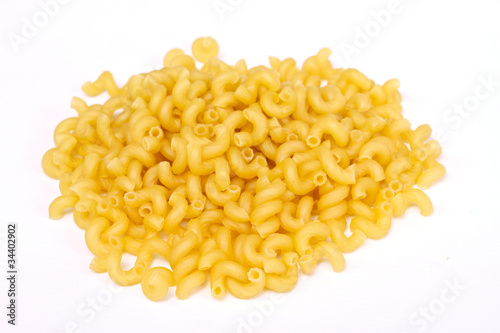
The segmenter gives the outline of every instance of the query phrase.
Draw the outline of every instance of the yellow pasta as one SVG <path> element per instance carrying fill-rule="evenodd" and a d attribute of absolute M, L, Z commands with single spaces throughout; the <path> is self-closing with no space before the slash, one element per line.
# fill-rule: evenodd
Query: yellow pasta
<path fill-rule="evenodd" d="M 337 273 L 347 265 L 343 254 L 358 249 L 366 240 L 382 238 L 389 232 L 393 218 L 401 216 L 414 203 L 425 217 L 433 213 L 432 203 L 423 191 L 445 174 L 445 167 L 437 160 L 442 151 L 440 144 L 431 138 L 431 128 L 424 124 L 412 130 L 408 120 L 403 119 L 398 80 L 392 79 L 380 86 L 355 69 L 334 68 L 328 59 L 332 52 L 326 47 L 307 59 L 300 69 L 294 59 L 269 58 L 270 66 L 248 67 L 244 59 L 230 65 L 217 58 L 220 48 L 212 37 L 200 37 L 192 45 L 193 58 L 180 49 L 172 49 L 165 55 L 161 69 L 132 76 L 122 87 L 118 86 L 110 72 L 104 72 L 93 82 L 86 82 L 81 89 L 90 97 L 106 92 L 111 96 L 104 104 L 89 104 L 76 96 L 70 103 L 78 115 L 61 121 L 54 130 L 54 145 L 42 158 L 42 168 L 49 177 L 59 179 L 60 195 L 49 205 L 49 218 L 60 219 L 68 209 L 74 208 L 74 221 L 85 233 L 85 242 L 93 256 L 89 267 L 96 273 L 107 273 L 115 283 L 126 286 L 140 283 L 145 296 L 153 301 L 161 301 L 173 287 L 176 297 L 185 300 L 209 279 L 211 294 L 219 300 L 228 293 L 243 299 L 255 297 L 265 289 L 286 293 L 297 285 L 300 273 L 311 274 L 324 257 Z M 135 257 L 134 266 L 126 271 L 121 264 L 125 252 Z M 151 267 L 154 254 L 168 261 L 170 267 Z"/>
<path fill-rule="evenodd" d="M 217 42 L 211 37 L 200 37 L 193 42 L 192 48 L 193 56 L 199 61 L 205 63 L 211 58 L 217 56 L 219 49 Z"/>
<path fill-rule="evenodd" d="M 245 299 L 254 297 L 260 293 L 264 289 L 265 285 L 266 276 L 263 270 L 256 268 L 250 268 L 247 274 L 247 279 L 238 281 L 238 280 L 229 276 L 226 283 L 227 290 L 237 298 Z M 248 279 L 248 282 L 244 281 Z"/>
<path fill-rule="evenodd" d="M 163 299 L 167 295 L 169 287 L 173 286 L 173 281 L 172 272 L 168 269 L 164 267 L 156 267 L 149 270 L 141 280 L 142 291 L 146 297 L 153 301 L 158 301 Z"/>

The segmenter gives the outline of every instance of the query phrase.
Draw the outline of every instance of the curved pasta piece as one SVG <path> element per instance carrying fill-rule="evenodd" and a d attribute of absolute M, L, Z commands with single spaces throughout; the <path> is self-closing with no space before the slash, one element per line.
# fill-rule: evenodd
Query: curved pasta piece
<path fill-rule="evenodd" d="M 96 81 L 92 82 L 87 82 L 82 86 L 82 90 L 89 96 L 96 96 L 100 94 L 106 90 L 110 96 L 114 96 L 119 94 L 123 94 L 123 89 L 118 88 L 115 82 L 112 74 L 108 71 L 104 71 L 97 79 Z"/>
<path fill-rule="evenodd" d="M 226 283 L 227 290 L 234 296 L 241 299 L 246 299 L 254 297 L 260 293 L 264 289 L 266 281 L 266 275 L 262 269 L 256 268 L 252 268 L 247 272 L 249 282 L 244 282 L 228 276 Z"/>
<path fill-rule="evenodd" d="M 108 244 L 102 241 L 101 234 L 102 236 L 103 231 L 110 227 L 110 221 L 102 217 L 96 217 L 89 225 L 85 232 L 85 240 L 86 244 L 89 249 L 95 256 L 100 257 L 105 257 L 108 253 L 110 249 Z"/>
<path fill-rule="evenodd" d="M 365 242 L 366 236 L 363 232 L 357 229 L 353 230 L 351 235 L 348 238 L 345 234 L 346 224 L 345 219 L 343 221 L 333 220 L 327 221 L 327 224 L 331 231 L 331 238 L 333 243 L 344 253 L 351 252 L 355 250 Z"/>
<path fill-rule="evenodd" d="M 173 286 L 173 282 L 172 271 L 164 267 L 154 267 L 149 270 L 144 276 L 141 281 L 141 287 L 144 294 L 147 298 L 153 301 L 159 301 L 165 298 L 168 292 L 169 287 Z"/>
<path fill-rule="evenodd" d="M 63 195 L 58 197 L 52 201 L 52 202 L 49 206 L 49 217 L 52 219 L 59 219 L 63 217 L 63 212 L 65 209 L 74 207 L 77 202 L 78 202 L 79 198 L 79 197 L 73 194 L 66 194 L 68 195 Z"/>
<path fill-rule="evenodd" d="M 236 185 L 229 185 L 227 189 L 223 191 L 219 191 L 216 185 L 215 174 L 212 174 L 207 178 L 205 187 L 205 191 L 208 199 L 212 202 L 219 206 L 223 206 L 229 201 L 236 201 L 241 193 L 241 188 Z"/>
<path fill-rule="evenodd" d="M 355 171 L 356 165 L 352 165 L 345 169 L 342 169 L 337 163 L 335 159 L 329 150 L 325 147 L 318 147 L 317 154 L 319 158 L 324 170 L 331 179 L 341 184 L 355 184 Z"/>
<path fill-rule="evenodd" d="M 347 145 L 349 141 L 349 131 L 344 128 L 338 121 L 335 117 L 331 116 L 323 116 L 316 121 L 311 127 L 309 134 L 306 140 L 308 146 L 312 148 L 317 147 L 321 142 L 323 134 L 328 134 L 332 136 L 336 143 L 339 147 L 343 147 Z"/>
<path fill-rule="evenodd" d="M 283 207 L 282 211 L 279 214 L 280 221 L 281 225 L 286 231 L 291 232 L 295 232 L 301 228 L 304 225 L 305 221 L 303 218 L 293 216 L 296 214 L 297 208 L 293 202 L 286 202 Z"/>
<path fill-rule="evenodd" d="M 312 246 L 311 242 L 315 240 L 325 241 L 330 235 L 330 230 L 327 225 L 321 222 L 317 221 L 313 221 L 306 224 L 300 229 L 296 232 L 294 239 L 295 248 L 299 256 L 303 256 L 307 249 L 310 249 Z"/>
<path fill-rule="evenodd" d="M 176 295 L 178 299 L 183 300 L 187 299 L 190 296 L 194 289 L 200 286 L 205 282 L 206 278 L 206 273 L 201 271 L 196 270 L 188 275 L 179 282 L 176 287 Z"/>
<path fill-rule="evenodd" d="M 379 208 L 377 209 L 376 220 L 369 220 L 363 217 L 359 216 L 355 216 L 351 221 L 350 227 L 352 231 L 357 230 L 362 231 L 364 235 L 369 238 L 378 239 L 386 236 L 389 230 L 391 225 L 392 215 L 392 205 L 387 202 L 381 204 Z"/>
<path fill-rule="evenodd" d="M 134 267 L 127 271 L 123 271 L 121 267 L 122 252 L 123 246 L 123 242 L 121 238 L 117 236 L 110 236 L 109 238 L 110 250 L 108 255 L 106 258 L 106 267 L 108 274 L 113 281 L 118 284 L 123 286 L 127 286 L 134 285 L 139 283 L 146 272 L 147 267 L 142 261 L 136 260 Z"/>
<path fill-rule="evenodd" d="M 247 277 L 247 270 L 241 265 L 235 262 L 231 261 L 221 261 L 214 266 L 210 272 L 210 276 L 211 292 L 213 297 L 220 299 L 225 295 L 226 291 L 226 279 L 229 277 L 236 279 L 240 281 L 244 281 Z"/>
<path fill-rule="evenodd" d="M 291 87 L 285 87 L 278 93 L 271 91 L 267 91 L 261 96 L 260 102 L 264 111 L 267 115 L 271 117 L 275 117 L 279 119 L 287 117 L 292 114 L 295 110 L 297 106 L 297 97 L 294 91 Z"/>
<path fill-rule="evenodd" d="M 419 207 L 422 216 L 430 216 L 433 211 L 433 207 L 432 203 L 427 195 L 422 191 L 418 189 L 412 188 L 413 189 L 404 190 L 400 193 L 395 196 L 391 203 L 394 209 L 394 216 L 397 217 L 403 215 L 406 210 L 410 205 L 415 204 Z"/>
<path fill-rule="evenodd" d="M 329 85 L 320 88 L 310 85 L 306 87 L 307 97 L 308 102 L 314 110 L 316 112 L 319 114 L 331 114 L 339 112 L 343 108 L 345 104 L 345 98 L 337 87 Z"/>
<path fill-rule="evenodd" d="M 313 248 L 313 256 L 315 261 L 320 261 L 322 257 L 327 257 L 331 264 L 334 271 L 339 272 L 343 271 L 345 267 L 345 259 L 342 253 L 336 245 L 332 243 L 323 241 L 316 244 Z"/>

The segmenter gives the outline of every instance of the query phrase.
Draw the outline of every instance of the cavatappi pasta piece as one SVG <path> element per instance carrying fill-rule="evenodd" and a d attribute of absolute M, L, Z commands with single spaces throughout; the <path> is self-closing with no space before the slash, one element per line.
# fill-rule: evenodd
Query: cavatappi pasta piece
<path fill-rule="evenodd" d="M 234 296 L 241 299 L 245 299 L 254 297 L 260 293 L 265 288 L 266 275 L 262 269 L 258 268 L 251 268 L 247 273 L 247 279 L 243 280 L 238 280 L 232 277 L 228 277 L 226 281 L 226 286 L 228 291 Z M 248 282 L 244 281 L 247 280 Z"/>
<path fill-rule="evenodd" d="M 109 253 L 106 258 L 106 269 L 111 279 L 116 283 L 120 285 L 125 286 L 133 285 L 139 283 L 146 272 L 147 268 L 146 264 L 142 261 L 136 260 L 134 267 L 127 271 L 122 270 L 121 265 L 122 254 L 123 248 L 123 243 L 122 239 L 116 236 L 110 236 L 109 239 L 110 249 Z"/>
<path fill-rule="evenodd" d="M 329 183 L 325 183 L 319 190 L 319 199 L 317 203 L 318 217 L 320 221 L 326 221 L 339 218 L 345 216 L 348 208 L 346 199 L 349 194 L 349 187 L 345 185 L 339 185 L 335 188 Z"/>
<path fill-rule="evenodd" d="M 311 242 L 321 240 L 319 241 L 323 241 L 327 239 L 330 235 L 330 230 L 327 225 L 319 221 L 311 221 L 303 226 L 295 235 L 294 240 L 296 250 L 299 256 L 303 256 L 307 249 L 313 248 Z"/>
<path fill-rule="evenodd" d="M 154 267 L 149 270 L 144 276 L 141 281 L 141 285 L 144 295 L 148 298 L 153 301 L 160 301 L 167 295 L 169 287 L 174 286 L 173 282 L 172 271 L 164 267 Z"/>
<path fill-rule="evenodd" d="M 430 216 L 433 211 L 433 207 L 432 203 L 427 195 L 423 191 L 414 188 L 410 188 L 399 193 L 391 200 L 391 204 L 393 207 L 393 215 L 396 217 L 402 216 L 406 210 L 410 205 L 415 204 L 419 207 L 420 211 L 423 216 Z"/>
<path fill-rule="evenodd" d="M 210 58 L 218 56 L 219 48 L 217 42 L 211 37 L 200 37 L 193 42 L 192 48 L 192 52 L 195 59 L 203 63 L 207 62 Z"/>
<path fill-rule="evenodd" d="M 358 216 L 354 217 L 351 221 L 351 230 L 360 230 L 367 237 L 375 239 L 381 238 L 385 236 L 388 232 L 391 225 L 392 215 L 392 205 L 388 202 L 383 202 L 376 210 L 376 220 L 369 220 L 364 217 Z"/>
<path fill-rule="evenodd" d="M 331 231 L 331 238 L 333 243 L 343 252 L 351 252 L 358 248 L 366 239 L 366 235 L 361 231 L 357 229 L 352 230 L 352 234 L 348 237 L 345 235 L 345 231 L 347 224 L 344 218 L 337 220 L 330 220 L 326 222 Z"/>
<path fill-rule="evenodd" d="M 417 182 L 417 186 L 423 189 L 428 189 L 433 182 L 443 177 L 446 171 L 445 167 L 441 164 L 435 160 L 424 161 L 425 170 L 418 176 Z"/>
<path fill-rule="evenodd" d="M 176 287 L 176 295 L 178 299 L 183 300 L 187 299 L 191 294 L 194 289 L 202 285 L 206 279 L 206 273 L 198 270 L 195 270 L 188 275 L 179 282 Z"/>
<path fill-rule="evenodd" d="M 280 293 L 292 290 L 299 280 L 299 271 L 310 275 L 323 258 L 327 258 L 336 273 L 342 271 L 346 265 L 343 253 L 355 251 L 367 238 L 378 239 L 388 234 L 393 218 L 403 215 L 409 206 L 416 204 L 425 217 L 433 212 L 432 202 L 423 191 L 445 174 L 445 167 L 437 160 L 443 150 L 436 140 L 430 140 L 431 127 L 423 124 L 414 129 L 403 116 L 398 80 L 392 78 L 380 86 L 355 69 L 334 68 L 328 59 L 332 52 L 324 47 L 300 66 L 291 58 L 269 57 L 270 66 L 248 67 L 243 59 L 232 65 L 218 59 L 219 47 L 212 37 L 200 37 L 191 46 L 192 57 L 179 48 L 168 51 L 163 60 L 163 68 L 133 76 L 120 88 L 110 72 L 105 71 L 95 81 L 85 83 L 81 89 L 91 97 L 107 92 L 109 99 L 102 104 L 91 104 L 75 96 L 70 105 L 77 115 L 60 122 L 54 130 L 54 146 L 42 157 L 42 168 L 49 177 L 59 179 L 60 194 L 49 206 L 49 218 L 58 219 L 74 207 L 73 220 L 85 233 L 85 242 L 93 257 L 89 267 L 96 273 L 107 273 L 116 284 L 127 286 L 140 283 L 145 296 L 153 301 L 161 301 L 172 287 L 178 299 L 186 299 L 209 279 L 211 294 L 220 300 L 227 292 L 244 299 L 256 296 L 266 288 Z M 155 256 L 168 262 L 171 267 L 153 266 Z M 135 258 L 132 268 L 125 270 L 127 255 Z"/>
<path fill-rule="evenodd" d="M 101 236 L 103 231 L 111 225 L 110 221 L 103 217 L 96 217 L 93 221 L 88 227 L 85 232 L 85 241 L 87 246 L 92 253 L 98 257 L 106 257 L 110 249 L 109 244 L 103 242 Z"/>
<path fill-rule="evenodd" d="M 320 261 L 322 257 L 326 257 L 330 262 L 334 271 L 339 272 L 343 271 L 345 266 L 345 261 L 344 257 L 342 253 L 336 245 L 330 242 L 323 241 L 316 244 L 313 248 L 313 256 L 316 261 Z"/>
<path fill-rule="evenodd" d="M 228 277 L 230 277 L 240 281 L 244 281 L 247 277 L 247 271 L 242 265 L 232 261 L 221 261 L 214 266 L 211 270 L 210 274 L 211 294 L 216 298 L 221 298 L 225 295 L 226 291 L 226 281 Z"/>

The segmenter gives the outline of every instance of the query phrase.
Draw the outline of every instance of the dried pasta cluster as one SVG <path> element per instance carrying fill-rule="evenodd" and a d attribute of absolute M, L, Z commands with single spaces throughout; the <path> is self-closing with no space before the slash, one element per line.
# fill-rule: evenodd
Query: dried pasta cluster
<path fill-rule="evenodd" d="M 297 282 L 299 270 L 309 275 L 322 258 L 327 258 L 335 271 L 343 271 L 345 264 L 343 253 L 355 250 L 368 238 L 381 238 L 388 233 L 393 216 L 402 216 L 409 205 L 416 203 L 424 216 L 432 214 L 432 204 L 424 192 L 414 187 L 427 188 L 446 171 L 436 159 L 441 153 L 440 143 L 429 139 L 432 130 L 426 124 L 413 129 L 402 115 L 398 80 L 392 79 L 380 86 L 355 69 L 333 68 L 329 60 L 331 51 L 325 48 L 306 60 L 300 70 L 294 60 L 270 57 L 270 68 L 263 66 L 248 68 L 242 59 L 232 66 L 217 59 L 218 45 L 211 37 L 197 39 L 192 46 L 193 57 L 204 64 L 198 69 L 192 57 L 177 49 L 169 50 L 164 59 L 164 68 L 134 76 L 120 89 L 109 72 L 104 72 L 95 82 L 83 84 L 82 90 L 91 97 L 107 91 L 111 97 L 102 105 L 90 105 L 75 96 L 70 104 L 79 115 L 62 121 L 54 130 L 55 147 L 45 154 L 42 164 L 47 175 L 60 180 L 61 195 L 49 206 L 50 218 L 60 218 L 66 208 L 74 207 L 74 221 L 85 233 L 86 244 L 94 256 L 89 268 L 97 272 L 107 272 L 112 280 L 121 285 L 142 284 L 143 293 L 152 300 L 162 300 L 173 285 L 178 299 L 185 299 L 209 277 L 212 296 L 220 299 L 227 291 L 239 298 L 251 298 L 266 288 L 279 292 L 290 291 Z M 122 255 L 125 251 L 137 257 L 131 270 L 122 270 Z M 150 267 L 154 253 L 167 260 L 171 267 Z M 347 217 L 351 217 L 350 236 L 346 237 Z"/>

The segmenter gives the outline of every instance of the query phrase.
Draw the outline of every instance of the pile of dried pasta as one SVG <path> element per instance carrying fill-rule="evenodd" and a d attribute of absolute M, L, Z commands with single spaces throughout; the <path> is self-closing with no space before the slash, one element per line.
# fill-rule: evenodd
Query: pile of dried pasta
<path fill-rule="evenodd" d="M 89 267 L 96 272 L 107 272 L 113 281 L 123 286 L 141 283 L 144 294 L 152 300 L 162 300 L 173 285 L 178 299 L 185 299 L 209 278 L 212 296 L 220 299 L 228 291 L 239 299 L 257 296 L 265 288 L 279 292 L 290 291 L 297 283 L 299 271 L 309 275 L 322 259 L 327 258 L 336 272 L 344 270 L 345 261 L 342 253 L 354 251 L 368 238 L 381 238 L 389 232 L 392 217 L 402 216 L 409 205 L 416 204 L 425 217 L 433 212 L 431 201 L 419 188 L 427 188 L 446 171 L 436 159 L 441 153 L 440 143 L 429 139 L 432 130 L 426 124 L 413 129 L 402 115 L 398 80 L 392 79 L 380 86 L 355 69 L 333 68 L 328 59 L 332 51 L 325 48 L 306 60 L 300 70 L 292 58 L 281 60 L 270 56 L 270 66 L 248 67 L 243 59 L 231 66 L 217 59 L 218 46 L 214 38 L 198 38 L 192 45 L 193 57 L 203 65 L 198 70 L 194 59 L 179 49 L 169 50 L 164 59 L 164 68 L 133 76 L 120 89 L 109 72 L 104 72 L 95 82 L 83 84 L 82 90 L 92 97 L 107 91 L 111 97 L 102 105 L 88 105 L 80 98 L 72 98 L 71 106 L 79 115 L 63 120 L 54 131 L 55 147 L 44 155 L 42 163 L 45 174 L 60 180 L 61 195 L 49 207 L 50 218 L 61 218 L 65 209 L 74 207 L 74 221 L 85 233 L 86 244 L 94 257 Z M 122 253 L 136 255 L 135 265 L 128 271 L 122 268 Z M 154 254 L 166 259 L 171 267 L 151 267 Z M 349 232 L 346 236 L 347 220 L 350 216 Z"/>

